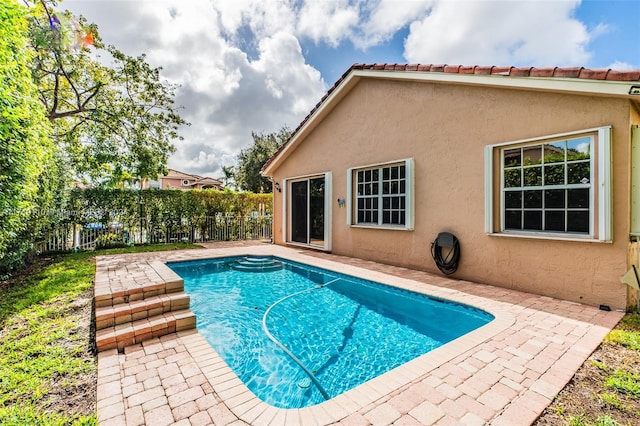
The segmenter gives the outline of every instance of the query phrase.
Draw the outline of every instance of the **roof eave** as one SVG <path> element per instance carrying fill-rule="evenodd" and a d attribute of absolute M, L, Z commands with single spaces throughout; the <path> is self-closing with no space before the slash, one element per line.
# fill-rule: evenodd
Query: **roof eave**
<path fill-rule="evenodd" d="M 353 70 L 352 73 L 361 77 L 416 81 L 443 83 L 451 83 L 500 88 L 509 88 L 521 90 L 549 91 L 553 92 L 628 98 L 633 100 L 639 96 L 629 94 L 630 88 L 639 83 L 630 81 L 597 80 L 566 77 L 547 77 L 519 76 L 495 74 L 486 75 L 476 74 L 463 74 L 443 72 L 380 71 L 375 70 Z"/>
<path fill-rule="evenodd" d="M 316 107 L 312 114 L 308 116 L 292 137 L 282 146 L 280 150 L 263 168 L 260 173 L 266 177 L 272 177 L 274 171 L 281 163 L 319 123 L 349 92 L 354 87 L 355 87 L 360 79 L 360 76 L 352 72 L 345 76 L 338 86 L 325 97 Z"/>
<path fill-rule="evenodd" d="M 329 93 L 314 109 L 294 134 L 266 164 L 261 171 L 262 176 L 272 177 L 277 168 L 300 143 L 322 120 L 357 84 L 362 78 L 390 79 L 397 80 L 457 84 L 475 86 L 571 94 L 623 98 L 639 103 L 638 95 L 630 95 L 631 87 L 639 84 L 634 81 L 596 80 L 578 78 L 519 76 L 495 74 L 464 74 L 445 72 L 423 72 L 419 71 L 360 69 L 352 67 Z"/>

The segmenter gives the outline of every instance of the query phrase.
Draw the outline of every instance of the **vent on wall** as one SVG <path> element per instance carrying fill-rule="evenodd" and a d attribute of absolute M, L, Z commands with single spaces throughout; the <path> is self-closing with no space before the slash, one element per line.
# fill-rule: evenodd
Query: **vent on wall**
<path fill-rule="evenodd" d="M 189 186 L 189 180 L 183 180 L 182 182 L 182 186 Z"/>

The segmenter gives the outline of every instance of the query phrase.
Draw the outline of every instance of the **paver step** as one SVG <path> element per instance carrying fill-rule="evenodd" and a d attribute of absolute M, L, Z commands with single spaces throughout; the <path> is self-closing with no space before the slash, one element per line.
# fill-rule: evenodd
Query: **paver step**
<path fill-rule="evenodd" d="M 176 311 L 168 312 L 131 322 L 116 325 L 96 331 L 96 344 L 98 352 L 113 349 L 117 349 L 121 351 L 127 346 L 133 345 L 149 339 L 184 330 L 192 329 L 196 327 L 196 316 L 189 308 Z"/>
<path fill-rule="evenodd" d="M 95 307 L 113 306 L 154 297 L 163 294 L 167 294 L 184 291 L 184 280 L 175 274 L 175 278 L 159 283 L 151 283 L 136 285 L 135 286 L 128 282 L 126 287 L 100 286 L 96 285 L 94 295 Z"/>
<path fill-rule="evenodd" d="M 188 309 L 190 304 L 190 298 L 185 292 L 176 292 L 174 293 L 162 294 L 138 300 L 112 305 L 96 307 L 95 312 L 96 330 L 100 330 L 117 325 L 152 317 L 156 315 L 179 310 Z"/>

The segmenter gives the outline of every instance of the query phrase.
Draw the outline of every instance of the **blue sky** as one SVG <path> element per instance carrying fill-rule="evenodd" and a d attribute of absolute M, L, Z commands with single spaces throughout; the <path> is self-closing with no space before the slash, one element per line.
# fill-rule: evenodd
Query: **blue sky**
<path fill-rule="evenodd" d="M 589 68 L 614 68 L 635 69 L 640 68 L 640 19 L 635 14 L 640 8 L 640 0 L 584 0 L 575 8 L 574 17 L 598 34 L 588 43 L 588 49 L 592 54 L 591 58 L 584 63 L 560 64 L 582 66 Z M 308 62 L 321 72 L 326 82 L 334 82 L 354 63 L 407 63 L 404 53 L 404 41 L 408 33 L 408 26 L 399 31 L 386 43 L 363 50 L 355 48 L 351 42 L 344 42 L 337 48 L 323 43 L 317 44 L 311 40 L 304 40 L 301 44 Z M 485 62 L 477 65 L 498 65 L 542 66 L 546 64 L 521 63 L 515 64 Z M 476 65 L 462 62 L 456 62 L 462 65 Z M 546 66 L 557 66 L 557 63 L 550 63 Z"/>
<path fill-rule="evenodd" d="M 176 143 L 177 152 L 169 159 L 169 166 L 186 172 L 216 177 L 222 177 L 221 167 L 234 164 L 239 151 L 252 143 L 251 132 L 273 132 L 284 126 L 295 128 L 340 76 L 354 63 L 404 63 L 519 66 L 581 66 L 592 68 L 640 69 L 640 20 L 637 16 L 639 0 L 247 0 L 65 0 L 59 5 L 96 23 L 103 40 L 131 55 L 146 54 L 151 65 L 163 67 L 161 76 L 178 87 L 176 98 L 182 117 L 193 124 L 180 132 L 186 140 Z"/>
<path fill-rule="evenodd" d="M 594 54 L 593 61 L 588 65 L 592 67 L 608 67 L 617 62 L 624 62 L 634 69 L 640 68 L 640 21 L 636 14 L 640 6 L 640 1 L 634 0 L 586 0 L 576 9 L 576 17 L 589 27 L 593 28 L 603 23 L 609 27 L 589 44 Z"/>

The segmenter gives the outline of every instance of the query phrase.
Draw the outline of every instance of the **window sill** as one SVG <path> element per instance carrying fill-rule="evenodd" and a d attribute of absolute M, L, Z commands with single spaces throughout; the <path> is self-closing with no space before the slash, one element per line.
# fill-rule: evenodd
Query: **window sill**
<path fill-rule="evenodd" d="M 574 242 L 595 243 L 612 243 L 612 241 L 599 240 L 590 235 L 580 236 L 581 235 L 570 236 L 558 235 L 546 233 L 522 232 L 524 233 L 508 232 L 502 232 L 500 233 L 487 233 L 486 235 L 493 237 L 507 238 L 528 239 L 562 241 Z"/>
<path fill-rule="evenodd" d="M 383 230 L 406 231 L 411 231 L 415 230 L 413 228 L 388 226 L 366 225 L 355 225 L 353 224 L 349 227 L 354 228 L 368 229 Z"/>

